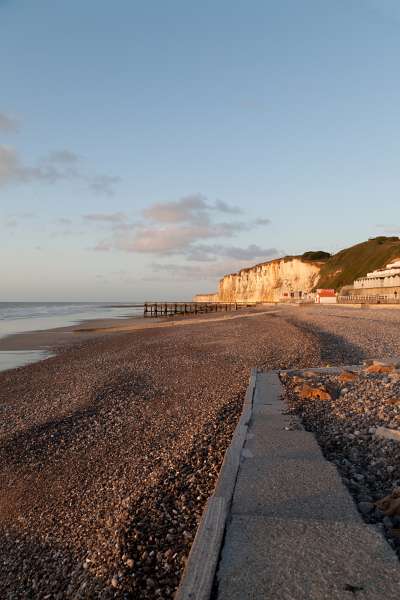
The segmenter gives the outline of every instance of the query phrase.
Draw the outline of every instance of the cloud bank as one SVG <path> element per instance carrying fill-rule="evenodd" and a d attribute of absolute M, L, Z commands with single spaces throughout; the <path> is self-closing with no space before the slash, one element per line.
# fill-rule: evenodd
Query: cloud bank
<path fill-rule="evenodd" d="M 160 255 L 182 255 L 193 261 L 203 261 L 212 260 L 211 255 L 230 256 L 240 258 L 249 258 L 274 253 L 274 249 L 262 249 L 254 245 L 244 248 L 232 246 L 226 248 L 220 244 L 209 245 L 199 244 L 205 240 L 213 240 L 233 238 L 242 232 L 249 231 L 256 227 L 263 226 L 270 223 L 268 219 L 258 219 L 254 221 L 238 220 L 226 220 L 230 217 L 241 215 L 240 209 L 221 201 L 210 202 L 199 193 L 175 201 L 154 203 L 143 211 L 143 220 L 138 223 L 129 223 L 125 213 L 116 213 L 84 215 L 85 220 L 107 222 L 112 225 L 112 234 L 108 241 L 102 240 L 100 246 L 94 249 L 104 251 L 106 247 L 127 252 Z M 220 221 L 221 215 L 226 218 Z"/>
<path fill-rule="evenodd" d="M 125 213 L 103 213 L 83 216 L 86 221 L 108 223 L 110 230 L 110 235 L 101 239 L 93 249 L 97 252 L 108 252 L 112 250 L 148 255 L 160 258 L 176 257 L 185 263 L 152 263 L 152 267 L 157 273 L 163 270 L 176 278 L 189 278 L 196 273 L 203 278 L 218 276 L 228 268 L 241 267 L 247 260 L 266 260 L 278 255 L 277 249 L 270 247 L 264 248 L 252 243 L 245 247 L 221 242 L 234 238 L 243 232 L 248 232 L 258 227 L 269 225 L 270 219 L 260 218 L 253 220 L 244 220 L 242 210 L 221 200 L 211 201 L 201 194 L 193 194 L 174 201 L 154 203 L 142 211 L 142 221 L 132 224 Z"/>
<path fill-rule="evenodd" d="M 0 145 L 0 186 L 15 184 L 38 183 L 53 184 L 64 181 L 69 182 L 81 182 L 95 193 L 109 196 L 113 195 L 115 186 L 120 178 L 103 174 L 90 174 L 86 172 L 83 162 L 77 155 L 68 150 L 53 151 L 47 156 L 39 160 L 37 164 L 33 166 L 24 163 L 14 148 L 4 145 Z"/>
<path fill-rule="evenodd" d="M 53 150 L 46 156 L 41 158 L 33 165 L 25 164 L 14 147 L 0 144 L 0 187 L 15 184 L 39 183 L 52 184 L 63 181 L 70 182 L 81 182 L 95 194 L 110 196 L 114 194 L 116 184 L 120 181 L 119 177 L 103 173 L 91 173 L 86 170 L 84 162 L 80 156 L 68 149 Z M 0 132 L 13 133 L 18 132 L 19 122 L 14 118 L 9 116 L 4 113 L 0 113 Z"/>

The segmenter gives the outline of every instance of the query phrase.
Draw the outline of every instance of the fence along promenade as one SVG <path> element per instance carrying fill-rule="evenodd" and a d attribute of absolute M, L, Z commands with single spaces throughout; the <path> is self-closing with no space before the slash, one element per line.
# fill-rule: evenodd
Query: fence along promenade
<path fill-rule="evenodd" d="M 337 296 L 337 303 L 342 304 L 400 304 L 400 297 L 396 296 L 379 295 L 363 296 Z"/>

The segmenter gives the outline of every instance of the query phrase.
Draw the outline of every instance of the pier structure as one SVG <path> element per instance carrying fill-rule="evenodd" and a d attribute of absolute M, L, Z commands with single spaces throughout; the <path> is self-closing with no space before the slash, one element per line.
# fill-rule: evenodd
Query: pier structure
<path fill-rule="evenodd" d="M 244 307 L 256 306 L 256 302 L 251 303 L 239 302 L 144 302 L 144 317 L 148 317 L 152 318 L 173 316 L 178 315 L 193 315 L 216 312 L 222 312 L 235 311 Z"/>

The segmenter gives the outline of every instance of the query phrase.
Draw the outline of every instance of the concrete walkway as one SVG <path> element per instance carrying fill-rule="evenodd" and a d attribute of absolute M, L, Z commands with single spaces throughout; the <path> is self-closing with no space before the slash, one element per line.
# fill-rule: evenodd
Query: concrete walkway
<path fill-rule="evenodd" d="M 241 458 L 241 462 L 226 525 L 225 536 L 215 582 L 214 598 L 219 600 L 340 600 L 348 598 L 361 600 L 398 600 L 400 596 L 400 562 L 381 534 L 373 527 L 364 523 L 333 465 L 325 460 L 313 435 L 293 426 L 293 417 L 284 414 L 284 406 L 280 399 L 281 387 L 278 375 L 271 373 L 257 373 L 252 413 Z"/>

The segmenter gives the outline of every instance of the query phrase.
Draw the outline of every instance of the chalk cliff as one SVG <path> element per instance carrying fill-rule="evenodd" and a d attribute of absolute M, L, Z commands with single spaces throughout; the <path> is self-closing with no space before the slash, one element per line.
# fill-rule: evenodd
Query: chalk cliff
<path fill-rule="evenodd" d="M 314 288 L 318 281 L 320 270 L 324 263 L 320 261 L 311 261 L 305 260 L 301 257 L 285 257 L 243 269 L 237 273 L 226 275 L 220 280 L 217 296 L 214 300 L 225 302 L 260 301 L 276 301 L 290 296 L 290 292 L 309 292 Z M 195 299 L 201 298 L 199 294 Z"/>
<path fill-rule="evenodd" d="M 332 288 L 338 291 L 344 286 L 353 286 L 354 281 L 365 276 L 370 272 L 383 268 L 389 263 L 400 259 L 400 238 L 396 236 L 379 236 L 344 249 L 333 255 L 322 251 L 309 251 L 300 256 L 284 257 L 243 269 L 237 273 L 224 276 L 220 281 L 217 294 L 206 294 L 202 296 L 204 301 L 238 302 L 243 301 L 275 301 L 290 298 L 290 293 L 307 292 L 316 287 L 325 288 Z"/>

